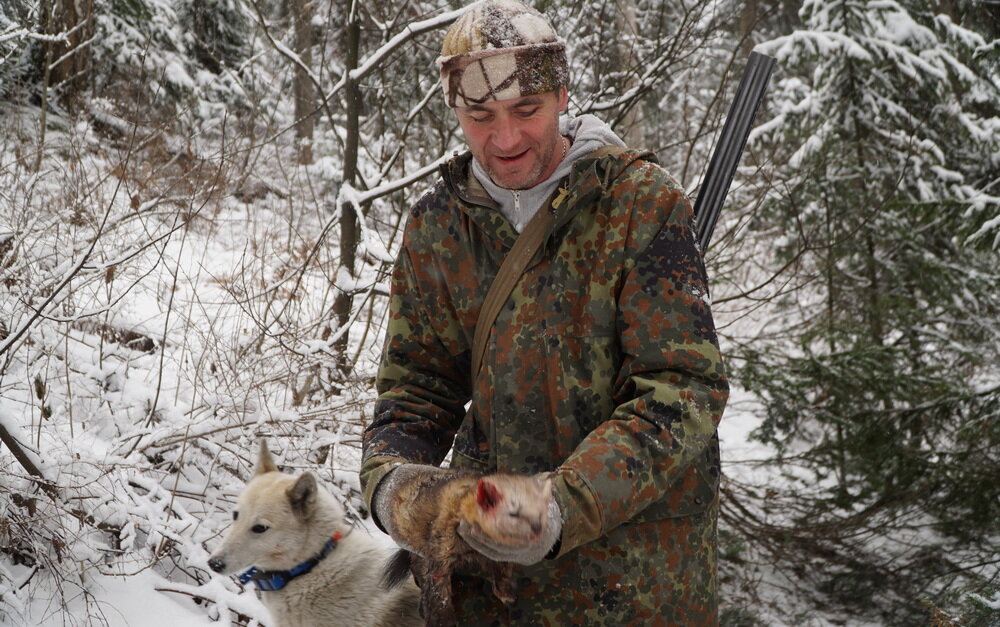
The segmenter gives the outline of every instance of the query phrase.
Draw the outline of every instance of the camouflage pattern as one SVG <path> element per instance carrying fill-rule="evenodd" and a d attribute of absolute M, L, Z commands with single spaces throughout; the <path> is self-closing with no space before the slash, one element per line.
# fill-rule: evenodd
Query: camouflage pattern
<path fill-rule="evenodd" d="M 465 577 L 455 586 L 462 624 L 506 624 L 709 625 L 717 623 L 715 536 L 720 468 L 717 427 L 728 396 L 728 385 L 708 301 L 705 273 L 694 235 L 692 209 L 678 185 L 656 164 L 653 154 L 632 152 L 579 160 L 553 201 L 554 221 L 547 243 L 531 263 L 495 322 L 480 375 L 470 382 L 470 354 L 476 320 L 486 291 L 518 234 L 469 173 L 470 154 L 458 156 L 442 168 L 442 180 L 414 205 L 394 273 L 386 343 L 377 383 L 380 394 L 374 419 L 365 433 L 361 476 L 366 503 L 387 472 L 403 461 L 439 465 L 453 443 L 452 466 L 486 472 L 544 474 L 553 478 L 565 522 L 557 556 L 531 567 L 516 567 L 517 601 L 509 610 L 495 604 L 480 580 Z"/>
<path fill-rule="evenodd" d="M 568 64 L 564 45 L 543 15 L 537 11 L 515 0 L 491 0 L 471 5 L 448 30 L 443 41 L 441 56 L 437 60 L 446 102 L 449 107 L 469 106 L 492 100 L 504 100 L 552 91 L 568 84 Z"/>

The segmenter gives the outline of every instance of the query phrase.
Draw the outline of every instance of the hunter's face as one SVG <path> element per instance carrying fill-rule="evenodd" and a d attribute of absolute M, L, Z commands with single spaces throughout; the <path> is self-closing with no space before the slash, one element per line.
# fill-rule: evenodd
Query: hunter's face
<path fill-rule="evenodd" d="M 563 140 L 558 131 L 558 117 L 560 112 L 566 109 L 568 98 L 565 88 L 552 92 L 499 101 L 491 101 L 483 104 L 456 108 L 458 118 L 471 152 L 498 186 L 509 189 L 527 189 L 547 179 L 562 160 Z"/>

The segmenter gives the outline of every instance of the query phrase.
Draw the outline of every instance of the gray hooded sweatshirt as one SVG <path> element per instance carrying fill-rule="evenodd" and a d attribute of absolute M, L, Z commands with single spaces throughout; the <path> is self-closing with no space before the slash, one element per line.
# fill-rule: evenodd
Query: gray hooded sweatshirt
<path fill-rule="evenodd" d="M 624 143 L 608 125 L 595 116 L 587 114 L 572 119 L 566 116 L 561 117 L 559 123 L 560 134 L 570 139 L 572 144 L 567 154 L 549 178 L 533 187 L 522 190 L 512 190 L 500 187 L 495 184 L 478 161 L 473 158 L 472 171 L 487 192 L 500 206 L 500 210 L 513 226 L 520 233 L 542 205 L 555 191 L 560 182 L 569 174 L 575 161 L 606 145 L 625 147 Z"/>

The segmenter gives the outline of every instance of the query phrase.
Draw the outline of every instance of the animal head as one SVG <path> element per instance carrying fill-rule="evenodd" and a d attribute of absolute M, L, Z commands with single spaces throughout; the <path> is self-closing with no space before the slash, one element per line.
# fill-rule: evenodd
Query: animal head
<path fill-rule="evenodd" d="M 222 544 L 210 557 L 207 565 L 218 574 L 229 574 L 255 566 L 261 570 L 289 570 L 314 555 L 331 535 L 345 525 L 343 510 L 334 498 L 321 490 L 314 476 L 307 472 L 297 477 L 280 473 L 264 441 L 262 441 L 254 475 L 243 490 L 234 509 L 232 524 Z"/>
<path fill-rule="evenodd" d="M 479 524 L 484 531 L 499 540 L 503 540 L 515 544 L 536 538 L 544 531 L 552 498 L 553 485 L 550 479 L 541 480 L 535 477 L 508 475 L 495 475 L 482 478 L 477 482 L 475 498 L 479 511 Z"/>

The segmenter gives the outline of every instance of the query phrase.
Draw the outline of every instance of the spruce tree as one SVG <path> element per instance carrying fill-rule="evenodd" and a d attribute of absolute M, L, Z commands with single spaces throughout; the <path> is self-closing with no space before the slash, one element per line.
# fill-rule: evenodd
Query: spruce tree
<path fill-rule="evenodd" d="M 778 115 L 759 132 L 756 145 L 776 154 L 776 182 L 756 228 L 784 234 L 771 248 L 774 263 L 795 269 L 800 289 L 780 302 L 784 332 L 743 349 L 739 378 L 764 399 L 768 415 L 757 435 L 808 467 L 822 487 L 799 523 L 869 526 L 887 538 L 902 530 L 901 512 L 935 538 L 897 547 L 896 558 L 871 551 L 870 566 L 882 582 L 908 590 L 913 586 L 944 585 L 955 572 L 976 575 L 977 561 L 991 550 L 979 542 L 997 533 L 1000 516 L 1000 324 L 1000 260 L 993 217 L 1000 212 L 996 174 L 1000 169 L 1000 76 L 989 41 L 928 2 L 813 0 L 801 8 L 802 29 L 764 44 L 779 60 L 782 77 L 773 92 Z M 897 608 L 889 611 L 892 621 L 906 620 Z M 909 565 L 901 574 L 891 558 Z"/>

